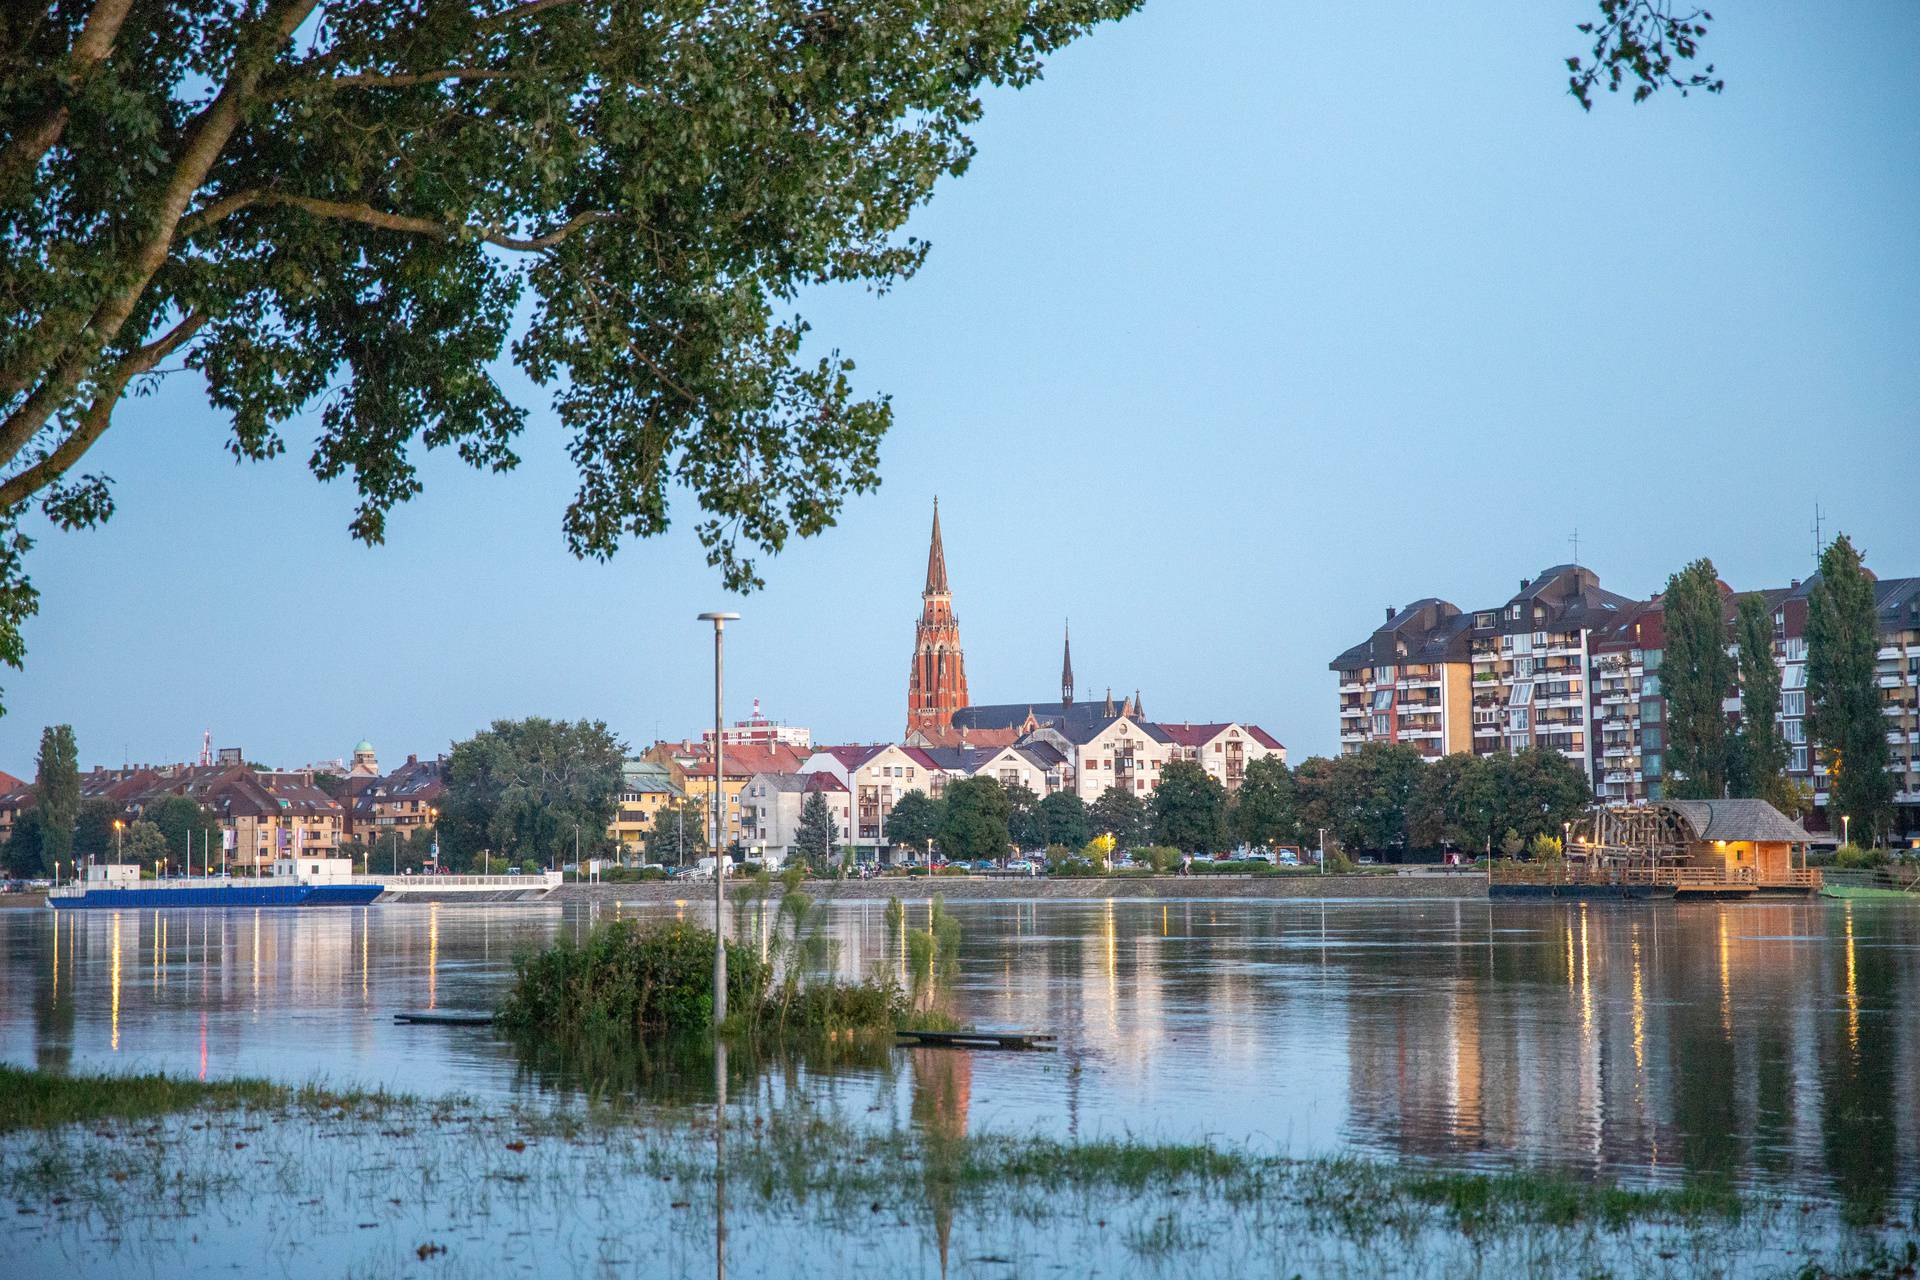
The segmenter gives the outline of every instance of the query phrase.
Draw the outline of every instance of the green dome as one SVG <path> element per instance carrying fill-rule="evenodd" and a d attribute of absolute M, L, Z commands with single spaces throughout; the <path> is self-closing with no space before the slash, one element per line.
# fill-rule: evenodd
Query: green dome
<path fill-rule="evenodd" d="M 354 754 L 358 755 L 364 753 L 370 754 L 374 752 L 374 748 L 370 741 L 362 739 L 354 749 Z"/>

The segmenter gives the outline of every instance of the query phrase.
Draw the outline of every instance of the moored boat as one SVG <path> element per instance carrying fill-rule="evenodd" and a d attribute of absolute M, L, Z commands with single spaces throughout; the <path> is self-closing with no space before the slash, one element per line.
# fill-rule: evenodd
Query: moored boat
<path fill-rule="evenodd" d="M 174 908 L 359 906 L 370 904 L 381 895 L 384 886 L 353 876 L 350 859 L 304 858 L 277 861 L 268 877 L 214 875 L 141 881 L 139 866 L 125 864 L 98 864 L 87 867 L 81 881 L 52 888 L 46 901 L 53 910 Z"/>

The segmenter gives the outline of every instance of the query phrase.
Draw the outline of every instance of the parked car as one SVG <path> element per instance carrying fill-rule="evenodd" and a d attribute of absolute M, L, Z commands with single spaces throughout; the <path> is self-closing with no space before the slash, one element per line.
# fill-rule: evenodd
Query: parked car
<path fill-rule="evenodd" d="M 1273 865 L 1275 860 L 1272 854 L 1264 849 L 1252 849 L 1245 854 L 1243 860 L 1250 862 L 1256 862 Z"/>

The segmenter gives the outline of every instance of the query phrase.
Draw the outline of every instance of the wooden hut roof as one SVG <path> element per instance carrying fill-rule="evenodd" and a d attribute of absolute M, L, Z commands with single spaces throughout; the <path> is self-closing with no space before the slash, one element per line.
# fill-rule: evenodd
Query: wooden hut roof
<path fill-rule="evenodd" d="M 1722 800 L 1669 800 L 1663 804 L 1679 814 L 1693 830 L 1697 839 L 1748 842 L 1782 842 L 1806 844 L 1813 838 L 1799 823 L 1789 818 L 1769 803 L 1759 799 L 1726 799 Z"/>

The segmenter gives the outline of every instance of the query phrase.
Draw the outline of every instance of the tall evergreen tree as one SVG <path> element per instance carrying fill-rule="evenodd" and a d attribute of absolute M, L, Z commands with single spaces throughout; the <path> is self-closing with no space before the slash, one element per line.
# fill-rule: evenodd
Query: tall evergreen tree
<path fill-rule="evenodd" d="M 1670 578 L 1664 596 L 1666 644 L 1659 675 L 1668 713 L 1667 794 L 1674 798 L 1722 798 L 1726 792 L 1730 735 L 1723 703 L 1734 683 L 1734 665 L 1728 653 L 1724 607 L 1717 574 L 1710 559 L 1697 560 Z"/>
<path fill-rule="evenodd" d="M 1742 717 L 1730 757 L 1729 786 L 1734 795 L 1764 799 L 1786 812 L 1792 803 L 1786 776 L 1788 749 L 1777 720 L 1780 704 L 1780 673 L 1773 660 L 1773 625 L 1764 599 L 1753 594 L 1741 598 L 1737 606 L 1734 629 Z"/>
<path fill-rule="evenodd" d="M 831 859 L 839 834 L 823 794 L 816 791 L 808 794 L 803 804 L 794 842 L 798 854 L 819 866 L 823 866 Z"/>
<path fill-rule="evenodd" d="M 1858 551 L 1843 533 L 1822 552 L 1818 577 L 1809 593 L 1806 730 L 1824 754 L 1831 781 L 1829 811 L 1836 827 L 1840 816 L 1850 817 L 1853 837 L 1877 840 L 1892 814 L 1894 783 L 1886 768 L 1889 758 L 1876 679 L 1877 630 L 1873 586 Z"/>
<path fill-rule="evenodd" d="M 43 730 L 37 765 L 36 792 L 42 825 L 42 857 L 47 862 L 71 862 L 73 838 L 80 807 L 80 789 L 75 736 L 71 725 L 53 725 Z"/>

